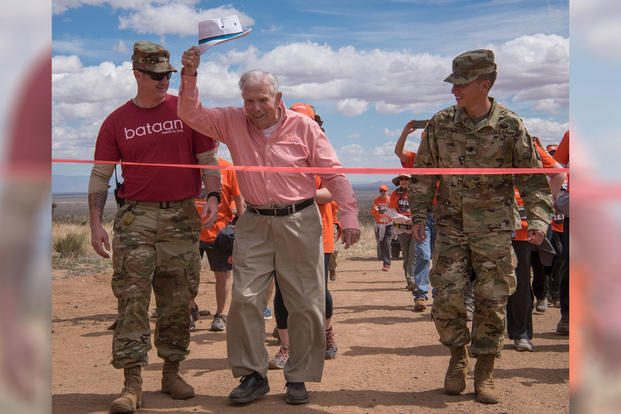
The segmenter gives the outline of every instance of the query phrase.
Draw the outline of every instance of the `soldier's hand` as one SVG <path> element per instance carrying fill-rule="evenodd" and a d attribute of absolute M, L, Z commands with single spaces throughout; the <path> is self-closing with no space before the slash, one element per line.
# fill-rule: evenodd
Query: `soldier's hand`
<path fill-rule="evenodd" d="M 201 213 L 202 228 L 205 229 L 211 228 L 215 223 L 217 218 L 218 210 L 218 201 L 216 197 L 209 197 L 209 198 L 203 207 L 202 214 Z"/>
<path fill-rule="evenodd" d="M 192 47 L 184 52 L 182 58 L 182 63 L 184 71 L 184 75 L 190 76 L 194 76 L 200 63 L 200 50 L 196 46 L 192 46 Z"/>
<path fill-rule="evenodd" d="M 343 248 L 347 249 L 358 241 L 360 237 L 360 231 L 359 229 L 351 228 L 347 228 L 342 230 L 342 243 L 346 246 Z"/>
<path fill-rule="evenodd" d="M 539 230 L 529 230 L 528 233 L 528 242 L 533 244 L 537 246 L 541 245 L 545 237 L 545 233 Z"/>
<path fill-rule="evenodd" d="M 110 257 L 106 250 L 110 252 L 110 248 L 109 237 L 107 232 L 104 228 L 101 225 L 97 226 L 91 226 L 91 244 L 95 252 L 106 259 Z"/>
<path fill-rule="evenodd" d="M 419 242 L 424 242 L 426 239 L 425 224 L 414 224 L 411 230 L 411 234 L 414 239 Z"/>

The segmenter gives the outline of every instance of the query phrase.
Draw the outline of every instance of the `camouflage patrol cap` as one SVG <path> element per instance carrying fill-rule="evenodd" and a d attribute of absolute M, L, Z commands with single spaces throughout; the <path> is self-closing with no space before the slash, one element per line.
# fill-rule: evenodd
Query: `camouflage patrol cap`
<path fill-rule="evenodd" d="M 142 70 L 157 73 L 178 72 L 169 62 L 170 52 L 163 47 L 154 43 L 146 41 L 139 41 L 134 44 L 134 52 L 132 56 L 133 66 L 133 70 Z"/>
<path fill-rule="evenodd" d="M 495 72 L 497 67 L 494 61 L 494 53 L 490 50 L 480 49 L 462 53 L 453 59 L 452 66 L 453 73 L 447 77 L 444 81 L 458 85 L 463 85 L 471 82 L 481 75 Z"/>

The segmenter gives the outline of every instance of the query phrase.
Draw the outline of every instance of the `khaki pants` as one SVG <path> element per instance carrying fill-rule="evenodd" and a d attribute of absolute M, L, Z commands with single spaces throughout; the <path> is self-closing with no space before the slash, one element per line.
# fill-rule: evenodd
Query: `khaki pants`
<path fill-rule="evenodd" d="M 265 295 L 274 274 L 277 279 L 284 301 L 289 312 L 288 321 L 290 344 L 290 357 L 284 368 L 284 375 L 288 382 L 320 382 L 322 374 L 325 351 L 325 311 L 324 262 L 321 218 L 316 205 L 312 205 L 294 214 L 280 217 L 257 215 L 247 211 L 237 222 L 233 258 L 233 278 L 232 301 L 227 322 L 227 340 L 228 360 L 235 378 L 257 371 L 262 377 L 267 375 L 268 355 L 265 345 L 265 325 L 263 311 L 266 305 Z"/>

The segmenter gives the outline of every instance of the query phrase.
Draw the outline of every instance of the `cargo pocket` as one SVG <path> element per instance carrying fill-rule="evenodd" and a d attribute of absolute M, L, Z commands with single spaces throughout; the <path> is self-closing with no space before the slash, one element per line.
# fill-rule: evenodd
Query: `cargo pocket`
<path fill-rule="evenodd" d="M 184 232 L 187 233 L 186 237 L 189 236 L 191 240 L 198 242 L 200 239 L 200 235 L 202 223 L 201 217 L 197 209 L 193 203 L 185 203 L 183 206 L 183 215 L 186 220 L 187 225 L 184 228 Z"/>
<path fill-rule="evenodd" d="M 135 203 L 127 203 L 118 209 L 115 215 L 113 223 L 113 229 L 116 231 L 121 228 L 123 221 L 124 216 L 128 213 L 128 210 L 131 214 L 131 209 L 132 211 L 134 206 L 135 208 Z"/>

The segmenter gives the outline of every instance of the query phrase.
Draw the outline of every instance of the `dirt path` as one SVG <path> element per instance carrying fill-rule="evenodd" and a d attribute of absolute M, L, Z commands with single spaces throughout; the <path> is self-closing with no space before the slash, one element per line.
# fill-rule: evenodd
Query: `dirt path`
<path fill-rule="evenodd" d="M 322 383 L 307 383 L 311 398 L 308 405 L 293 407 L 284 402 L 284 379 L 281 371 L 269 371 L 270 393 L 264 398 L 244 407 L 230 407 L 225 396 L 239 383 L 232 376 L 227 363 L 225 334 L 208 331 L 211 318 L 199 321 L 196 331 L 192 333 L 191 354 L 182 364 L 183 375 L 195 388 L 197 397 L 186 401 L 174 401 L 159 392 L 161 362 L 153 349 L 150 353 L 150 365 L 143 371 L 145 396 L 144 413 L 272 413 L 276 412 L 341 413 L 569 413 L 568 366 L 568 340 L 553 333 L 559 317 L 559 309 L 551 308 L 546 313 L 534 315 L 535 352 L 517 353 L 507 339 L 501 359 L 497 361 L 496 384 L 504 401 L 494 406 L 484 406 L 475 402 L 471 374 L 468 381 L 467 393 L 460 396 L 449 396 L 442 393 L 443 376 L 449 359 L 447 350 L 440 344 L 428 310 L 422 313 L 413 313 L 412 294 L 402 289 L 405 284 L 400 267 L 402 261 L 395 261 L 390 272 L 380 272 L 380 262 L 355 258 L 346 260 L 339 259 L 338 278 L 330 287 L 334 300 L 334 323 L 339 352 L 337 359 L 326 361 Z M 115 318 L 115 301 L 109 285 L 110 275 L 88 275 L 64 280 L 62 272 L 55 272 L 53 281 L 52 338 L 52 388 L 54 413 L 107 413 L 109 405 L 122 388 L 122 372 L 110 366 L 111 332 L 105 329 Z M 204 272 L 197 302 L 202 309 L 214 310 L 214 274 Z M 273 356 L 279 345 L 270 335 L 275 325 L 274 319 L 266 321 L 268 353 Z"/>

